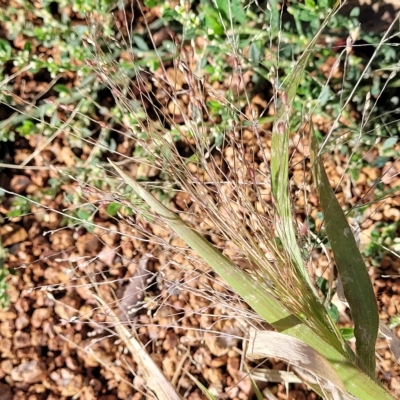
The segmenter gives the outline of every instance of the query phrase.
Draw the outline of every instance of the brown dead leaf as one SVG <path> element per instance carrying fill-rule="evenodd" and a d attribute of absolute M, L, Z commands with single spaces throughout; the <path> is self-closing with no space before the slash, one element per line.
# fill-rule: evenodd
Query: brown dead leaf
<path fill-rule="evenodd" d="M 206 367 L 211 365 L 212 358 L 210 353 L 206 348 L 202 347 L 201 347 L 196 350 L 196 351 L 193 357 L 197 364 L 202 369 Z"/>
<path fill-rule="evenodd" d="M 168 83 L 177 90 L 181 89 L 183 84 L 187 83 L 186 82 L 184 75 L 181 71 L 174 68 L 168 68 L 166 72 L 167 72 L 167 78 L 169 82 Z"/>
<path fill-rule="evenodd" d="M 0 350 L 2 358 L 12 358 L 13 356 L 12 352 L 11 354 L 12 343 L 11 339 L 7 338 L 3 338 L 1 339 L 0 340 Z"/>
<path fill-rule="evenodd" d="M 332 391 L 333 386 L 342 392 L 347 399 L 347 392 L 340 378 L 332 366 L 327 360 L 312 348 L 301 341 L 297 339 L 284 334 L 272 331 L 257 331 L 251 328 L 250 333 L 249 344 L 247 350 L 246 356 L 255 359 L 273 357 L 289 362 L 294 366 L 303 369 L 310 375 L 318 377 L 319 383 L 324 389 Z"/>
<path fill-rule="evenodd" d="M 77 360 L 76 359 L 71 357 L 72 356 L 68 356 L 65 360 L 65 364 L 69 369 L 73 371 L 77 371 L 81 369 L 79 364 Z"/>
<path fill-rule="evenodd" d="M 170 39 L 170 37 L 171 37 L 167 28 L 163 28 L 159 30 L 152 34 L 152 37 L 155 47 L 159 47 L 164 41 Z"/>
<path fill-rule="evenodd" d="M 159 172 L 157 168 L 147 164 L 143 163 L 141 163 L 138 167 L 136 174 L 136 177 L 153 177 L 157 176 Z M 170 113 L 177 113 L 179 110 L 176 105 L 172 105 Z"/>
<path fill-rule="evenodd" d="M 239 358 L 235 357 L 231 357 L 233 358 L 228 358 L 227 366 L 227 370 L 229 374 L 234 380 L 234 381 L 238 381 L 239 379 L 239 375 L 240 371 L 239 369 L 240 365 L 240 361 Z"/>

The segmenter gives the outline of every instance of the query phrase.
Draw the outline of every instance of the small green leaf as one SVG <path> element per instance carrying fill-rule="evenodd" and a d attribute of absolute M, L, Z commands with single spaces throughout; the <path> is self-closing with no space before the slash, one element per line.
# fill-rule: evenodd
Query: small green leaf
<path fill-rule="evenodd" d="M 8 41 L 4 39 L 0 39 L 0 60 L 7 61 L 11 58 L 12 53 L 12 49 Z"/>
<path fill-rule="evenodd" d="M 153 72 L 157 70 L 158 69 L 160 64 L 158 60 L 154 59 L 153 60 L 149 60 L 147 63 L 148 68 Z"/>
<path fill-rule="evenodd" d="M 392 137 L 387 139 L 386 139 L 382 147 L 383 150 L 391 149 L 396 143 L 397 145 L 398 139 L 397 137 Z"/>
<path fill-rule="evenodd" d="M 77 213 L 77 217 L 83 221 L 88 221 L 90 217 L 91 214 L 86 211 L 87 210 L 82 209 L 78 209 Z"/>
<path fill-rule="evenodd" d="M 354 329 L 352 328 L 340 328 L 342 335 L 347 341 L 352 339 L 354 336 Z"/>
<path fill-rule="evenodd" d="M 222 24 L 220 23 L 218 14 L 212 9 L 208 8 L 205 12 L 204 24 L 205 24 L 206 29 L 212 32 L 208 32 L 217 35 L 221 35 L 224 33 L 224 29 Z"/>
<path fill-rule="evenodd" d="M 164 40 L 162 46 L 164 49 L 171 53 L 176 53 L 177 49 L 175 43 L 173 41 L 169 40 Z"/>
<path fill-rule="evenodd" d="M 329 284 L 328 280 L 322 277 L 319 277 L 316 283 L 319 288 L 324 296 L 325 298 L 326 296 L 329 288 Z"/>
<path fill-rule="evenodd" d="M 350 12 L 349 16 L 352 18 L 358 18 L 360 14 L 360 8 L 358 7 L 353 7 L 351 11 Z"/>
<path fill-rule="evenodd" d="M 306 7 L 312 10 L 315 10 L 315 7 L 316 5 L 314 0 L 305 0 L 305 3 Z"/>
<path fill-rule="evenodd" d="M 179 16 L 176 10 L 169 8 L 165 8 L 162 15 L 162 19 L 165 21 L 174 21 L 179 20 Z"/>
<path fill-rule="evenodd" d="M 54 90 L 58 92 L 59 93 L 69 94 L 70 92 L 70 91 L 67 87 L 66 85 L 62 84 L 57 84 L 53 86 Z"/>
<path fill-rule="evenodd" d="M 24 120 L 21 126 L 17 127 L 15 130 L 22 136 L 26 136 L 30 135 L 35 134 L 39 131 L 38 130 L 34 122 L 30 120 Z"/>
<path fill-rule="evenodd" d="M 378 156 L 377 158 L 373 160 L 372 165 L 374 167 L 381 168 L 385 165 L 388 160 L 388 157 L 382 156 Z"/>
<path fill-rule="evenodd" d="M 149 48 L 147 44 L 143 38 L 141 36 L 137 35 L 133 35 L 133 37 L 132 38 L 136 45 L 138 49 L 146 52 L 149 51 Z"/>
<path fill-rule="evenodd" d="M 9 218 L 18 217 L 22 214 L 22 210 L 18 209 L 14 209 L 7 213 L 7 217 Z"/>
<path fill-rule="evenodd" d="M 121 208 L 121 204 L 117 203 L 110 203 L 107 208 L 107 213 L 112 216 L 118 215 L 117 214 L 117 213 L 120 209 Z"/>
<path fill-rule="evenodd" d="M 245 23 L 246 19 L 246 15 L 243 7 L 239 0 L 215 0 L 218 9 L 221 14 L 228 23 L 232 21 L 240 24 Z"/>
<path fill-rule="evenodd" d="M 145 0 L 144 2 L 145 6 L 151 8 L 149 7 L 154 7 L 163 3 L 163 1 L 157 0 Z"/>
<path fill-rule="evenodd" d="M 257 41 L 258 42 L 253 42 L 250 47 L 249 57 L 251 62 L 253 63 L 257 63 L 260 62 L 262 53 L 262 49 L 261 42 Z"/>
<path fill-rule="evenodd" d="M 330 316 L 335 323 L 338 323 L 339 321 L 340 316 L 339 315 L 339 311 L 337 307 L 333 304 L 331 303 L 327 309 Z"/>
<path fill-rule="evenodd" d="M 30 41 L 26 41 L 24 45 L 24 51 L 32 52 L 30 51 L 32 51 L 32 43 Z"/>

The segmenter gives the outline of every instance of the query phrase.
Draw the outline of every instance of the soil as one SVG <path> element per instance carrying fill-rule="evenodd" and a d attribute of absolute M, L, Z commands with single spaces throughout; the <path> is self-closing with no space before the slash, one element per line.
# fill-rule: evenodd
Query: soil
<path fill-rule="evenodd" d="M 83 399 L 88 400 L 151 399 L 145 382 L 134 360 L 107 322 L 107 316 L 90 292 L 94 288 L 110 305 L 123 298 L 119 311 L 121 321 L 135 333 L 155 362 L 184 398 L 194 400 L 205 398 L 186 370 L 214 393 L 222 394 L 221 399 L 255 399 L 252 383 L 243 365 L 247 331 L 246 314 L 253 315 L 244 304 L 241 317 L 231 314 L 225 303 L 215 301 L 215 294 L 239 305 L 239 299 L 205 266 L 172 252 L 156 243 L 143 243 L 141 232 L 133 232 L 126 219 L 109 217 L 105 210 L 110 203 L 96 192 L 83 194 L 84 199 L 98 205 L 94 230 L 79 226 L 66 227 L 62 213 L 70 204 L 66 195 L 80 193 L 81 187 L 75 182 L 66 180 L 52 193 L 51 180 L 65 180 L 61 171 L 74 171 L 76 155 L 86 161 L 91 155 L 91 147 L 76 149 L 69 146 L 64 134 L 60 133 L 53 141 L 37 152 L 43 142 L 39 135 L 16 136 L 15 140 L 1 145 L 0 187 L 15 194 L 34 196 L 36 203 L 20 216 L 9 218 L 16 195 L 7 194 L 1 198 L 0 217 L 3 221 L 0 231 L 2 245 L 7 251 L 4 261 L 6 268 L 14 273 L 8 277 L 10 305 L 0 311 L 0 400 Z M 400 184 L 400 161 L 389 161 L 381 168 L 371 166 L 362 169 L 356 183 L 344 174 L 347 158 L 338 151 L 326 164 L 329 177 L 338 188 L 338 197 L 345 208 L 373 200 L 372 182 L 384 178 L 385 188 L 397 190 Z M 370 270 L 379 303 L 381 319 L 386 322 L 397 315 L 400 301 L 400 259 L 388 252 Z M 304 172 L 304 160 L 308 158 L 306 140 L 294 135 L 291 174 L 293 189 L 297 193 L 296 212 L 303 221 L 306 207 L 310 207 L 318 229 L 322 222 L 319 216 L 315 195 L 310 197 L 307 204 L 300 190 L 307 181 Z M 400 393 L 400 369 L 385 340 L 380 338 L 377 345 L 379 380 L 397 397 Z M 373 204 L 362 226 L 362 232 L 368 235 L 379 222 L 393 223 L 400 220 L 400 195 L 395 193 L 383 202 Z M 290 375 L 286 386 L 279 379 L 257 382 L 262 389 L 267 388 L 278 399 L 312 400 L 320 398 Z M 14 80 L 14 93 L 28 103 L 46 90 L 51 78 L 44 73 L 33 74 L 26 72 Z M 172 201 L 171 207 L 182 211 L 182 219 L 191 206 L 190 196 L 180 193 Z M 290 367 L 279 360 L 269 359 L 258 365 L 250 362 L 249 367 L 285 371 Z M 116 134 L 117 149 L 122 154 L 131 154 L 134 144 L 125 136 Z M 264 89 L 254 94 L 251 100 L 260 113 L 268 107 Z M 158 171 L 149 166 L 142 166 L 141 175 L 156 179 Z M 63 85 L 76 84 L 76 74 L 66 72 L 62 78 Z M 318 269 L 323 272 L 329 263 L 324 255 L 318 254 Z M 101 99 L 104 105 L 114 101 L 106 89 Z M 153 230 L 152 234 L 170 241 L 170 234 Z M 18 166 L 29 157 L 33 157 L 25 168 L 7 167 L 3 164 Z M 325 121 L 316 115 L 314 122 L 323 132 Z M 225 245 L 209 230 L 209 238 L 217 245 Z M 0 106 L 0 117 L 7 118 L 11 110 Z M 251 157 L 251 141 L 250 137 L 244 153 Z M 189 156 L 190 146 L 182 146 L 182 156 Z M 65 120 L 71 114 L 60 108 L 58 112 Z M 346 325 L 346 311 L 342 310 L 341 324 Z M 366 157 L 378 157 L 377 151 L 373 149 Z M 175 238 L 171 244 L 177 246 L 184 243 Z M 160 32 L 157 40 L 163 41 L 166 32 Z M 56 94 L 50 91 L 44 97 L 50 99 Z M 18 48 L 22 46 L 16 39 L 12 45 Z M 142 220 L 144 230 L 152 228 Z"/>

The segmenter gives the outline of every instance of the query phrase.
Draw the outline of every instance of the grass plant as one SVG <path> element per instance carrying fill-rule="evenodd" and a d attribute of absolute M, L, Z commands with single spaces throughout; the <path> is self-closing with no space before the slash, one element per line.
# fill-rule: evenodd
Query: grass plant
<path fill-rule="evenodd" d="M 376 379 L 375 345 L 379 323 L 377 303 L 367 269 L 343 210 L 325 170 L 326 154 L 342 152 L 349 159 L 343 175 L 354 176 L 364 163 L 363 150 L 383 138 L 391 140 L 398 124 L 392 115 L 380 112 L 379 101 L 397 73 L 387 39 L 398 34 L 387 30 L 364 70 L 356 67 L 357 57 L 349 54 L 356 37 L 356 11 L 348 18 L 339 15 L 340 1 L 292 3 L 286 11 L 276 1 L 246 4 L 239 0 L 173 4 L 149 0 L 142 6 L 138 3 L 135 12 L 143 17 L 144 31 L 134 30 L 128 6 L 120 4 L 128 32 L 100 33 L 101 25 L 110 23 L 109 15 L 91 10 L 95 28 L 85 32 L 85 65 L 79 72 L 85 75 L 81 89 L 58 88 L 59 98 L 40 105 L 32 104 L 18 116 L 14 114 L 1 125 L 5 140 L 11 140 L 16 132 L 23 135 L 31 125 L 47 133 L 41 148 L 47 147 L 65 128 L 69 133 L 69 142 L 81 147 L 92 146 L 91 156 L 76 167 L 59 171 L 65 183 L 78 182 L 80 188 L 66 197 L 69 212 L 61 211 L 70 227 L 76 224 L 101 236 L 112 233 L 96 223 L 94 216 L 106 207 L 109 217 L 124 224 L 132 233 L 122 232 L 126 237 L 180 254 L 207 272 L 211 280 L 218 276 L 258 314 L 250 314 L 257 325 L 263 320 L 281 334 L 281 342 L 300 347 L 310 363 L 322 396 L 328 398 L 388 399 L 393 398 Z M 312 271 L 311 254 L 321 243 L 332 251 L 354 324 L 355 350 L 351 347 L 328 307 L 323 291 Z M 308 221 L 299 221 L 296 211 L 296 196 L 310 197 L 316 191 L 323 215 L 324 231 L 308 232 Z M 340 31 L 342 22 L 352 33 L 338 54 L 319 44 Z M 304 170 L 300 185 L 295 189 L 296 153 L 300 145 L 310 151 L 301 155 Z M 115 134 L 134 144 L 134 150 L 127 154 L 118 151 L 113 138 Z M 108 109 L 98 103 L 97 94 L 106 89 L 114 96 L 115 104 Z M 171 209 L 171 200 L 175 194 L 186 195 L 186 210 Z M 3 102 L 18 111 L 6 77 Z M 42 118 L 60 108 L 72 116 L 64 123 L 56 118 Z M 148 22 L 144 15 L 155 6 L 159 18 Z M 356 109 L 362 116 L 359 126 L 347 118 Z M 368 78 L 376 85 L 366 93 L 361 81 Z M 106 122 L 90 117 L 96 108 L 104 114 Z M 282 358 L 296 366 L 295 354 L 289 351 Z M 327 364 L 327 375 L 318 370 L 317 358 Z M 333 126 L 327 132 L 318 120 L 320 116 Z M 166 36 L 160 43 L 154 33 L 162 28 Z M 268 92 L 264 99 L 253 101 L 263 89 Z M 96 278 L 88 276 L 86 283 L 95 286 Z M 346 80 L 349 74 L 355 83 L 351 88 Z M 156 178 L 148 180 L 152 167 Z M 311 238 L 318 235 L 323 238 L 312 243 Z M 238 305 L 238 314 L 247 312 Z M 393 139 L 386 148 L 398 144 Z M 312 31 L 312 37 L 305 36 L 306 30 Z M 6 47 L 3 55 L 9 57 L 10 52 Z M 371 104 L 371 91 L 376 102 Z"/>

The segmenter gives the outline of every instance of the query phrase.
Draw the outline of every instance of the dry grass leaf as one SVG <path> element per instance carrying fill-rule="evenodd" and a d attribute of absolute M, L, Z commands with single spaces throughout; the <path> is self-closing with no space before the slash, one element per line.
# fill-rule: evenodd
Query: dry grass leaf
<path fill-rule="evenodd" d="M 100 297 L 94 296 L 99 303 L 106 309 L 110 320 L 114 322 L 114 328 L 121 340 L 123 340 L 135 361 L 138 365 L 138 369 L 141 373 L 147 385 L 156 395 L 159 400 L 181 400 L 180 395 L 175 390 L 171 384 L 166 378 L 139 341 L 137 341 L 123 324 L 121 324 L 118 318 L 115 314 Z"/>
<path fill-rule="evenodd" d="M 292 372 L 288 371 L 284 371 L 273 369 L 260 368 L 256 368 L 251 371 L 252 376 L 256 381 L 270 382 L 274 382 L 297 383 L 301 383 L 303 382 L 297 375 Z"/>
<path fill-rule="evenodd" d="M 285 361 L 301 369 L 314 376 L 323 389 L 329 392 L 338 391 L 347 396 L 346 390 L 341 380 L 329 362 L 312 348 L 299 340 L 284 334 L 272 331 L 256 331 L 252 329 L 250 332 L 249 345 L 246 352 L 247 357 L 256 359 L 274 357 Z"/>

